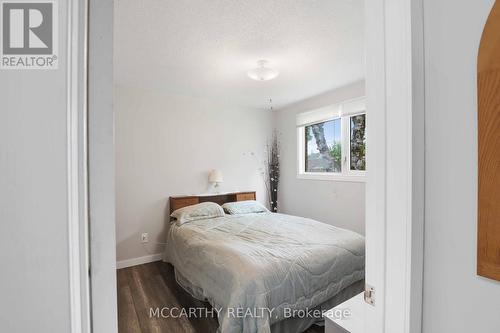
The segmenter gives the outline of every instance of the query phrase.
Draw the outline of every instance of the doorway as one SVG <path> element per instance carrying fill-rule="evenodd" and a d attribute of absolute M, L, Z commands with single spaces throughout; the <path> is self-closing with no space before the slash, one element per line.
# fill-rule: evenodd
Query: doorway
<path fill-rule="evenodd" d="M 375 288 L 375 306 L 366 306 L 366 322 L 371 332 L 418 332 L 420 325 L 423 210 L 422 206 L 423 160 L 423 104 L 421 3 L 413 1 L 373 1 L 366 4 L 367 71 L 366 75 L 367 105 L 372 115 L 367 117 L 371 130 L 367 151 L 370 171 L 367 172 L 366 199 L 366 233 L 367 243 L 366 282 Z M 113 8 L 112 2 L 104 1 L 98 4 L 90 1 L 89 30 L 89 119 L 89 171 L 90 245 L 92 312 L 93 332 L 107 332 L 114 331 L 116 309 L 114 305 L 115 293 L 115 251 L 110 244 L 114 244 L 114 164 L 112 96 L 112 59 L 110 55 Z"/>

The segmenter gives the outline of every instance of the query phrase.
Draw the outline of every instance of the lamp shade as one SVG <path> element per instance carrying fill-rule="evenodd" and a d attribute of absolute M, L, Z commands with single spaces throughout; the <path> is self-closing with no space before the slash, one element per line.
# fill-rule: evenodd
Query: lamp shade
<path fill-rule="evenodd" d="M 211 183 L 221 183 L 223 182 L 223 178 L 222 173 L 218 170 L 212 170 L 209 174 L 208 181 Z"/>

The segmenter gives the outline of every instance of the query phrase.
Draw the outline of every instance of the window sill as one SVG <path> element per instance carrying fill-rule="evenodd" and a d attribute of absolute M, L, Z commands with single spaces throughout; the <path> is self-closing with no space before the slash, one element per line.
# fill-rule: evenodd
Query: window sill
<path fill-rule="evenodd" d="M 339 174 L 319 173 L 297 173 L 297 179 L 310 180 L 332 181 L 355 182 L 366 182 L 366 176 L 362 174 Z"/>

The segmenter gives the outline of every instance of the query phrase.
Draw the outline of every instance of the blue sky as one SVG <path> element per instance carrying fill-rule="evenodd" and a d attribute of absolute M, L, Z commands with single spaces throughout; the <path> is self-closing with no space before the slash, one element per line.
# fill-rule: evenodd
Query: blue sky
<path fill-rule="evenodd" d="M 325 138 L 329 146 L 333 146 L 334 141 L 340 142 L 341 138 L 341 119 L 335 119 L 324 123 L 324 128 Z M 308 154 L 314 153 L 318 153 L 315 137 L 308 141 Z"/>

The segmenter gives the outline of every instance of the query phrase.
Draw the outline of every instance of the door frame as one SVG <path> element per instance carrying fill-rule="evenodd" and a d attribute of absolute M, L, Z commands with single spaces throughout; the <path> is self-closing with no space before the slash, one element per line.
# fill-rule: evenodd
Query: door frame
<path fill-rule="evenodd" d="M 90 267 L 92 318 L 92 333 L 110 333 L 118 331 L 117 312 L 115 214 L 115 172 L 113 90 L 113 0 L 87 0 L 89 4 L 88 37 L 88 147 L 89 155 L 88 163 L 89 179 L 89 197 Z"/>
<path fill-rule="evenodd" d="M 106 333 L 117 332 L 116 245 L 115 235 L 114 136 L 113 100 L 113 0 L 68 0 L 66 18 L 68 45 L 66 52 L 67 92 L 67 131 L 68 209 L 70 328 L 70 333 L 82 333 L 99 332 Z"/>
<path fill-rule="evenodd" d="M 68 247 L 70 310 L 70 329 L 72 333 L 91 332 L 91 306 L 89 268 L 89 258 L 88 187 L 87 114 L 87 31 L 86 31 L 88 16 L 86 1 L 68 0 L 66 10 L 67 47 L 65 51 L 66 63 L 66 129 L 67 187 Z"/>
<path fill-rule="evenodd" d="M 422 301 L 424 222 L 424 179 L 425 175 L 424 144 L 424 107 L 425 97 L 424 74 L 423 0 L 366 0 L 365 4 L 366 16 L 366 76 L 368 137 L 367 146 L 366 221 L 366 283 L 375 288 L 375 306 L 366 305 L 366 331 L 372 333 L 416 333 L 422 330 Z"/>
<path fill-rule="evenodd" d="M 422 305 L 424 203 L 424 74 L 423 17 L 422 0 L 365 0 L 366 37 L 366 90 L 369 128 L 367 157 L 368 165 L 366 188 L 366 282 L 375 288 L 375 306 L 366 305 L 366 331 L 370 333 L 421 333 Z M 67 106 L 73 116 L 68 124 L 68 134 L 78 130 L 81 134 L 68 141 L 68 152 L 77 152 L 79 159 L 69 161 L 69 170 L 74 172 L 71 184 L 78 187 L 69 189 L 69 207 L 78 207 L 80 213 L 69 219 L 71 259 L 71 313 L 75 321 L 71 328 L 72 333 L 106 333 L 117 332 L 115 221 L 113 85 L 113 0 L 69 0 L 73 5 L 69 13 L 78 19 L 69 38 L 72 45 L 78 45 L 75 52 L 83 52 L 85 61 L 71 67 L 82 74 L 68 81 L 68 95 L 80 96 L 83 107 Z"/>

